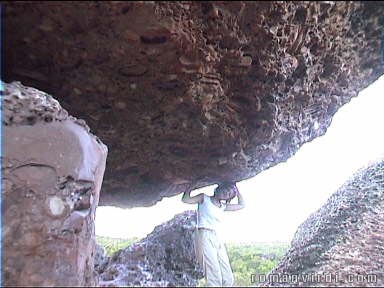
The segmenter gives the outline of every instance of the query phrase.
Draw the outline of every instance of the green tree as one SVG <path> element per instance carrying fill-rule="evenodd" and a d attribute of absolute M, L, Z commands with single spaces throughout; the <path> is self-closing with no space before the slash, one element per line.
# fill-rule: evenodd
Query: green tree
<path fill-rule="evenodd" d="M 105 248 L 107 256 L 112 256 L 115 252 L 121 249 L 123 249 L 129 246 L 133 243 L 139 240 L 140 239 L 136 237 L 128 239 L 115 238 L 99 236 L 96 236 L 96 242 Z"/>

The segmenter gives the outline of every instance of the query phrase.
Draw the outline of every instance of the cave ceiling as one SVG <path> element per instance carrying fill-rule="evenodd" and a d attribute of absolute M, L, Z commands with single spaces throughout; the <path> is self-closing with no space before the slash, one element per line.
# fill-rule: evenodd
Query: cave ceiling
<path fill-rule="evenodd" d="M 302 144 L 324 134 L 338 108 L 383 74 L 384 2 L 135 2 L 114 1 L 110 2 L 5 2 L 3 25 L 4 81 L 18 81 L 53 95 L 70 114 L 85 120 L 92 130 L 108 147 L 109 152 L 99 205 L 110 205 L 122 207 L 151 206 L 162 198 L 182 193 L 192 182 L 196 188 L 224 181 L 240 181 L 251 177 L 293 155 Z"/>

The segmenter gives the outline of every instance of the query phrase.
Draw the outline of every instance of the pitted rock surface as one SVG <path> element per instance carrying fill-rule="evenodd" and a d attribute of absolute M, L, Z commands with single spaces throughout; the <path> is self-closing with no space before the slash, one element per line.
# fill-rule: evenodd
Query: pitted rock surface
<path fill-rule="evenodd" d="M 5 2 L 4 24 L 5 79 L 9 81 L 16 80 L 53 94 L 71 114 L 83 118 L 110 149 L 100 204 L 127 207 L 152 205 L 162 198 L 180 193 L 193 181 L 197 188 L 225 180 L 234 181 L 244 180 L 292 156 L 302 144 L 324 134 L 338 108 L 379 77 L 384 71 L 383 60 L 384 2 L 258 2 L 170 2 L 142 1 L 134 2 L 114 1 L 110 2 L 37 3 L 25 2 Z"/>
<path fill-rule="evenodd" d="M 104 172 L 107 153 L 107 147 L 91 134 L 84 123 L 68 115 L 55 99 L 43 92 L 14 82 L 10 84 L 2 83 L 3 144 L 2 167 L 2 212 L 3 286 L 86 286 L 95 285 L 94 268 L 94 219 Z"/>
<path fill-rule="evenodd" d="M 67 112 L 60 106 L 59 102 L 50 95 L 31 87 L 23 86 L 19 81 L 5 87 L 6 91 L 5 92 L 4 103 L 5 103 L 2 116 L 2 120 L 5 126 L 22 125 L 32 125 L 39 121 L 48 123 L 54 121 L 60 121 L 65 120 L 69 117 Z M 34 98 L 30 96 L 34 94 Z"/>
<path fill-rule="evenodd" d="M 318 211 L 310 216 L 298 229 L 291 244 L 291 247 L 282 260 L 266 279 L 270 280 L 262 284 L 263 287 L 268 286 L 327 286 L 382 287 L 384 283 L 384 168 L 384 159 L 359 171 L 334 194 L 328 200 Z M 305 282 L 303 277 L 308 277 Z"/>
<path fill-rule="evenodd" d="M 177 215 L 172 219 L 167 222 L 155 227 L 155 229 L 143 239 L 117 252 L 109 258 L 108 263 L 103 269 L 99 270 L 99 282 L 100 286 L 118 287 L 119 286 L 164 286 L 168 287 L 197 286 L 197 280 L 203 277 L 203 273 L 196 259 L 194 247 L 194 233 L 196 225 L 196 211 L 186 211 Z"/>
<path fill-rule="evenodd" d="M 96 273 L 102 273 L 106 268 L 107 263 L 108 265 L 109 258 L 106 253 L 106 251 L 104 247 L 97 243 L 96 243 L 95 247 L 94 260 L 94 266 Z"/>

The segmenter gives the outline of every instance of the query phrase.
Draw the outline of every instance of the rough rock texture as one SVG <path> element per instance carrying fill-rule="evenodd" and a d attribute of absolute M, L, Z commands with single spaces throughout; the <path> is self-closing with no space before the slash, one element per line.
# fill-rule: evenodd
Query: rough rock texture
<path fill-rule="evenodd" d="M 104 248 L 104 247 L 97 243 L 96 243 L 95 247 L 94 260 L 94 266 L 95 270 L 98 274 L 105 270 L 108 263 L 109 257 L 108 257 Z"/>
<path fill-rule="evenodd" d="M 41 286 L 94 285 L 93 255 L 95 242 L 94 237 L 94 218 L 105 167 L 107 147 L 91 134 L 85 123 L 68 115 L 55 99 L 41 91 L 15 83 L 3 84 L 2 99 L 3 150 L 2 167 L 2 244 L 3 254 L 2 265 L 3 271 L 2 284 L 6 286 Z"/>
<path fill-rule="evenodd" d="M 196 259 L 194 247 L 194 234 L 196 223 L 196 211 L 187 211 L 177 215 L 169 221 L 158 226 L 145 238 L 135 243 L 128 247 L 117 252 L 110 258 L 104 270 L 100 271 L 99 282 L 100 286 L 168 286 L 172 287 L 189 286 L 196 286 L 198 279 L 203 277 L 203 273 Z"/>
<path fill-rule="evenodd" d="M 100 204 L 126 207 L 152 205 L 163 197 L 178 194 L 192 181 L 196 181 L 196 188 L 226 180 L 242 180 L 253 176 L 265 169 L 290 157 L 304 143 L 324 133 L 337 109 L 383 73 L 384 2 L 197 2 L 134 2 L 112 1 L 106 2 L 5 3 L 5 80 L 17 80 L 55 95 L 71 113 L 86 120 L 92 129 L 108 146 L 110 150 Z"/>
<path fill-rule="evenodd" d="M 270 281 L 266 282 L 261 286 L 373 286 L 384 287 L 384 282 L 384 159 L 360 171 L 334 194 L 330 197 L 325 205 L 307 219 L 298 229 L 292 242 L 291 247 L 283 259 L 267 278 Z M 310 277 L 300 279 L 295 277 Z"/>

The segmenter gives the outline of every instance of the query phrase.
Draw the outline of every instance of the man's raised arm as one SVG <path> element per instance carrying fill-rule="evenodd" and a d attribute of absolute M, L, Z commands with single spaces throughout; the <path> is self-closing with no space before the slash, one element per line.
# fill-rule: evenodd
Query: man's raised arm
<path fill-rule="evenodd" d="M 225 211 L 236 211 L 244 208 L 245 206 L 244 198 L 242 196 L 236 186 L 235 185 L 236 191 L 236 195 L 238 199 L 238 204 L 227 204 Z"/>
<path fill-rule="evenodd" d="M 189 204 L 193 204 L 202 203 L 203 201 L 204 194 L 203 193 L 199 193 L 198 195 L 191 197 L 190 194 L 193 188 L 194 184 L 193 182 L 187 189 L 184 193 L 182 197 L 182 201 L 185 203 Z"/>

